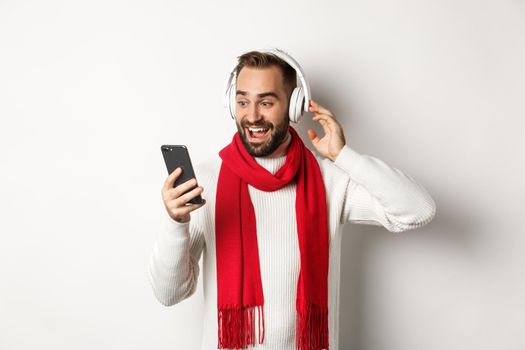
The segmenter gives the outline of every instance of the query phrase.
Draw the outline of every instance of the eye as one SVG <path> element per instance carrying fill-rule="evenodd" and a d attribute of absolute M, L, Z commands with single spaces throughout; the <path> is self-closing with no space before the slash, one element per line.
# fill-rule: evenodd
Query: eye
<path fill-rule="evenodd" d="M 265 101 L 260 103 L 262 104 L 261 105 L 265 107 L 269 107 L 273 106 L 273 103 Z"/>
<path fill-rule="evenodd" d="M 241 101 L 237 101 L 237 104 L 242 107 L 244 107 L 248 104 L 247 103 L 246 101 L 239 100 Z"/>

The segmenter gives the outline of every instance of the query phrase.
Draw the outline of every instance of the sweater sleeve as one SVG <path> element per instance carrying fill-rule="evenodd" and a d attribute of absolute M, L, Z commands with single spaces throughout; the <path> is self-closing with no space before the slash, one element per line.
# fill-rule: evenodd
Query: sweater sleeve
<path fill-rule="evenodd" d="M 396 168 L 390 166 L 383 161 L 370 155 L 362 154 L 345 145 L 338 156 L 334 163 L 348 174 L 350 178 L 344 200 L 341 223 L 351 222 L 353 223 L 383 226 L 391 232 L 399 232 L 424 226 L 434 218 L 436 211 L 436 206 L 433 199 L 422 185 L 416 182 L 413 178 Z"/>
<path fill-rule="evenodd" d="M 192 295 L 196 289 L 199 273 L 199 261 L 204 245 L 204 236 L 194 224 L 194 217 L 187 223 L 180 223 L 174 220 L 165 212 L 165 221 L 154 245 L 149 262 L 149 281 L 155 295 L 159 302 L 166 306 L 170 306 L 176 304 Z"/>

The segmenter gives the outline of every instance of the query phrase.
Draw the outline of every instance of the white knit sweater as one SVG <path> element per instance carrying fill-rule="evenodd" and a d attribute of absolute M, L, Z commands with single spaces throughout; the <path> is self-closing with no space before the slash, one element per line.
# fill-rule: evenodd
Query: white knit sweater
<path fill-rule="evenodd" d="M 331 350 L 338 349 L 339 314 L 340 251 L 342 226 L 347 222 L 363 224 L 381 225 L 391 232 L 399 232 L 421 227 L 433 219 L 436 209 L 435 202 L 425 189 L 412 178 L 377 158 L 357 152 L 345 145 L 335 162 L 317 156 L 326 189 L 330 238 L 328 292 L 329 340 Z M 218 155 L 215 159 L 195 167 L 196 177 L 204 189 L 203 197 L 207 199 L 207 204 L 192 213 L 190 222 L 182 224 L 171 219 L 166 212 L 166 223 L 155 244 L 150 258 L 149 277 L 155 296 L 163 305 L 171 306 L 191 296 L 195 291 L 199 274 L 199 258 L 203 256 L 204 319 L 202 345 L 201 350 L 217 349 L 217 299 L 215 229 L 215 195 L 221 161 Z M 255 349 L 278 350 L 295 350 L 296 290 L 300 266 L 295 207 L 296 186 L 292 183 L 275 192 L 264 192 L 248 186 L 255 212 L 261 275 L 264 299 L 265 333 L 264 345 L 257 345 Z M 274 158 L 255 158 L 258 163 L 273 174 L 284 164 L 285 156 Z"/>

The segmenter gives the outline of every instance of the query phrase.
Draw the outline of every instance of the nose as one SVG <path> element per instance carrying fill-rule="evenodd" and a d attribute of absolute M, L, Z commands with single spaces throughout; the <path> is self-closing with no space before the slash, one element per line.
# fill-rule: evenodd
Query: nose
<path fill-rule="evenodd" d="M 259 110 L 259 108 L 258 104 L 254 103 L 251 103 L 246 112 L 247 112 L 247 120 L 252 123 L 258 121 L 262 119 L 262 116 Z"/>

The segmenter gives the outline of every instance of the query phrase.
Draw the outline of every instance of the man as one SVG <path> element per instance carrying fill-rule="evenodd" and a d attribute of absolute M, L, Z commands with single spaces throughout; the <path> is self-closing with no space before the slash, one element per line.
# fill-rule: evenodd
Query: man
<path fill-rule="evenodd" d="M 337 349 L 341 234 L 343 225 L 348 222 L 381 225 L 393 233 L 421 227 L 431 221 L 435 214 L 435 203 L 425 189 L 413 179 L 376 158 L 359 153 L 347 144 L 341 126 L 330 111 L 311 99 L 308 109 L 323 128 L 324 136 L 308 129 L 308 138 L 319 154 L 316 158 L 305 146 L 289 123 L 289 101 L 296 84 L 295 71 L 285 61 L 271 53 L 252 51 L 240 56 L 236 69 L 235 118 L 238 131 L 229 145 L 219 152 L 220 157 L 195 168 L 200 187 L 194 179 L 174 188 L 173 183 L 182 172 L 178 169 L 168 176 L 161 191 L 167 213 L 165 229 L 159 236 L 150 259 L 150 281 L 157 299 L 166 306 L 177 304 L 194 293 L 199 275 L 199 259 L 203 253 L 203 280 L 205 308 L 202 349 L 233 349 L 250 347 L 275 350 L 292 349 Z M 206 204 L 186 204 L 205 190 Z"/>

